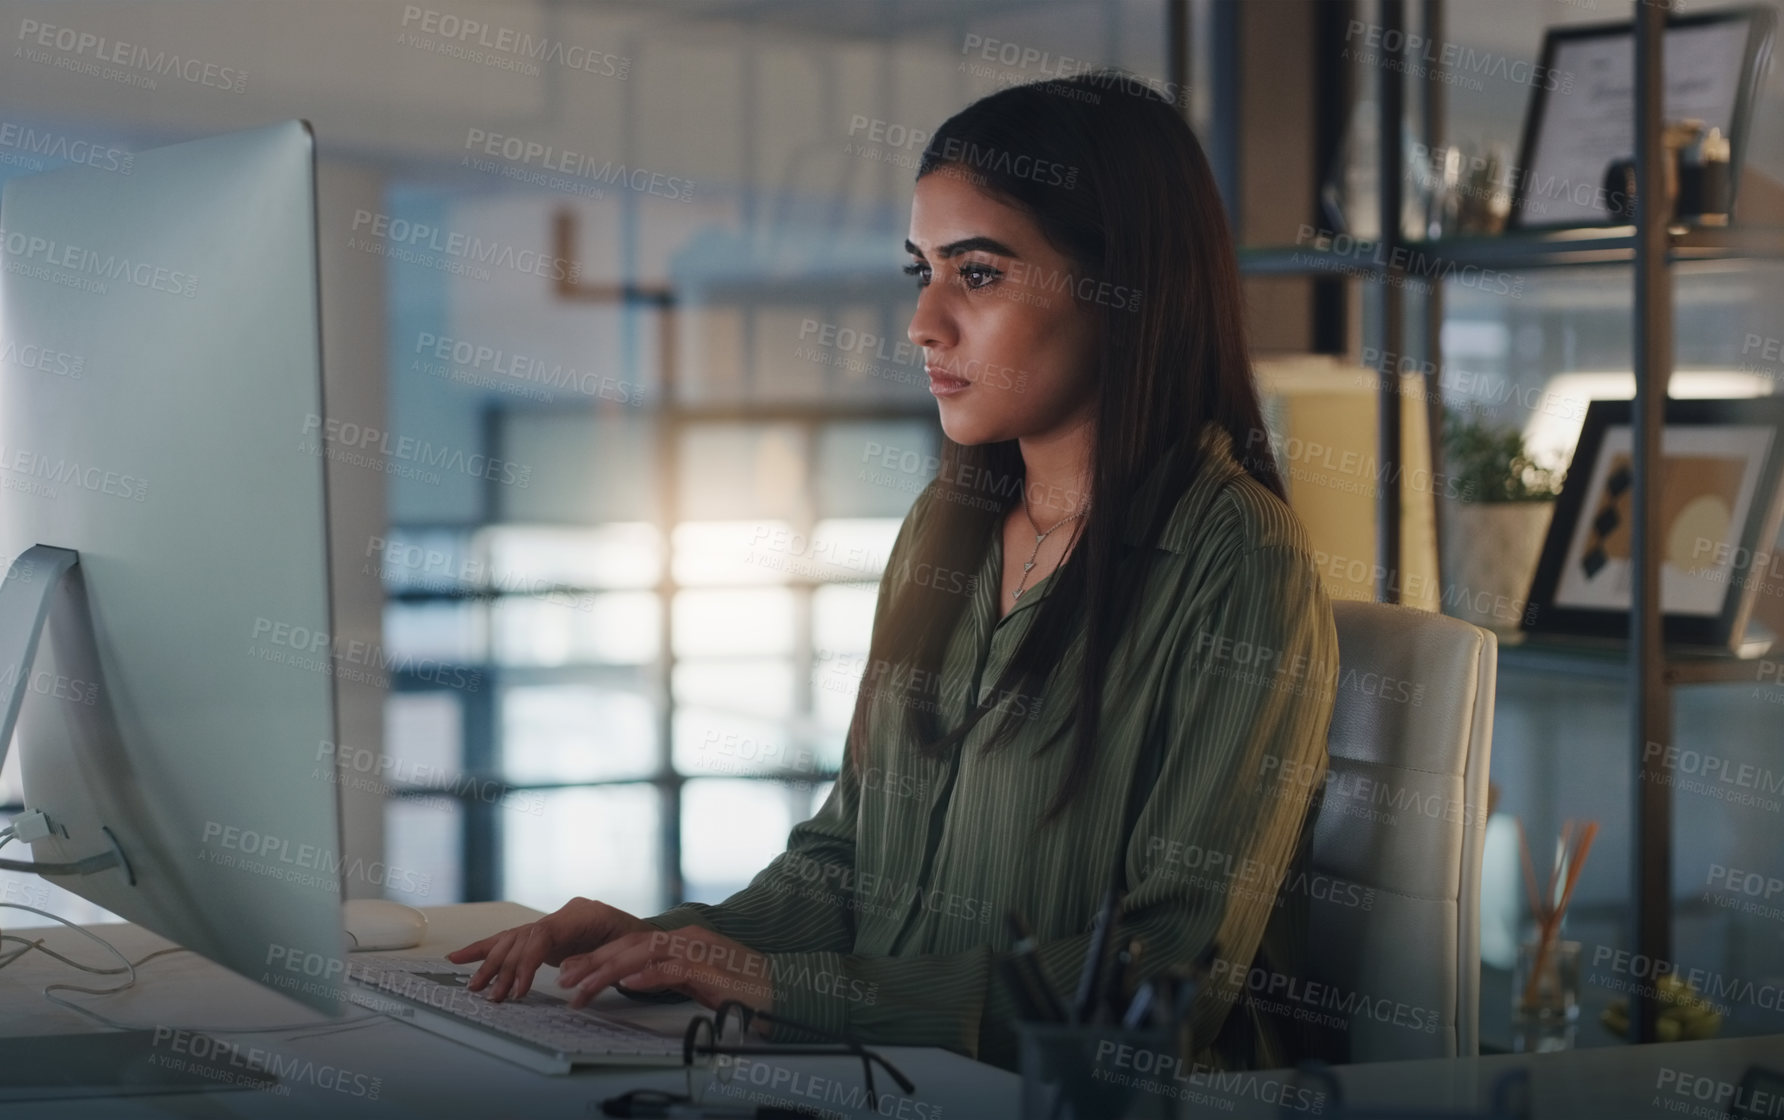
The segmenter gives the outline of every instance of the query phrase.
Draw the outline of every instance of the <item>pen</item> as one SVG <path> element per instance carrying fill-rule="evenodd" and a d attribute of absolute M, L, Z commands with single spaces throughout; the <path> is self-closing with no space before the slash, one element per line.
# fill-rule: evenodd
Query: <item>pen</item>
<path fill-rule="evenodd" d="M 1091 1022 L 1098 1009 L 1098 998 L 1103 972 L 1106 967 L 1107 948 L 1112 939 L 1119 893 L 1117 887 L 1111 886 L 1106 893 L 1093 930 L 1077 992 L 1071 1022 L 1079 1024 Z"/>
<path fill-rule="evenodd" d="M 1207 977 L 1209 970 L 1219 951 L 1217 943 L 1210 941 L 1193 961 L 1187 975 L 1175 974 L 1170 977 L 1171 985 L 1167 993 L 1169 997 L 1166 1012 L 1170 1017 L 1169 1028 L 1177 1033 L 1179 1050 L 1186 1054 L 1193 1052 L 1193 1041 L 1190 1028 L 1194 1007 L 1202 983 Z"/>
<path fill-rule="evenodd" d="M 1157 989 L 1155 981 L 1149 980 L 1142 983 L 1136 993 L 1134 998 L 1129 1004 L 1121 1023 L 1124 1029 L 1138 1029 L 1146 1024 L 1149 1012 L 1154 1000 Z"/>
<path fill-rule="evenodd" d="M 1067 1018 L 1067 1012 L 1057 993 L 1040 968 L 1035 953 L 1037 947 L 1031 931 L 1021 916 L 1012 909 L 1006 912 L 1006 923 L 1013 941 L 1013 956 L 1010 960 L 1010 968 L 1019 978 L 1020 986 L 1033 1006 L 1034 1018 L 1063 1023 Z"/>
<path fill-rule="evenodd" d="M 1029 979 L 1015 959 L 1007 958 L 1000 962 L 1001 972 L 1017 1003 L 1019 1017 L 1029 1021 L 1040 1021 L 1048 1017 L 1030 986 Z"/>
<path fill-rule="evenodd" d="M 1111 1022 L 1120 1023 L 1125 1017 L 1129 979 L 1141 954 L 1142 946 L 1138 939 L 1131 939 L 1123 949 L 1115 955 L 1113 974 L 1106 996 Z"/>
<path fill-rule="evenodd" d="M 1177 1005 L 1174 1011 L 1180 1020 L 1186 1020 L 1190 1013 L 1202 983 L 1206 978 L 1210 967 L 1218 954 L 1218 946 L 1211 941 L 1193 960 L 1188 975 L 1182 978 L 1176 993 Z"/>

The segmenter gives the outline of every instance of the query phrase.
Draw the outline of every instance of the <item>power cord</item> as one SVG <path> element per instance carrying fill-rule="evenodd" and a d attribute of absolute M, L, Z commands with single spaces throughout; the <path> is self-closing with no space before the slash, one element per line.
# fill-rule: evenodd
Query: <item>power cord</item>
<path fill-rule="evenodd" d="M 29 905 L 0 901 L 0 907 L 24 910 L 53 920 L 96 943 L 119 960 L 123 967 L 100 968 L 80 963 L 42 945 L 41 939 L 34 941 L 11 934 L 0 934 L 0 941 L 19 942 L 23 947 L 0 959 L 0 969 L 34 949 L 78 970 L 97 975 L 127 975 L 128 979 L 121 985 L 103 989 L 58 983 L 45 986 L 42 991 L 45 999 L 116 1030 L 139 1030 L 150 1029 L 117 1021 L 81 1005 L 51 994 L 60 990 L 99 996 L 115 995 L 136 987 L 137 967 L 158 957 L 190 951 L 181 946 L 153 951 L 134 963 L 109 942 L 66 918 Z M 207 1034 L 275 1033 L 312 1028 L 321 1025 L 324 1029 L 293 1038 L 312 1037 L 345 1029 L 354 1029 L 371 1021 L 388 1018 L 384 1013 L 373 1012 L 324 1025 L 312 1022 L 269 1027 L 187 1026 L 169 1028 Z M 9 829 L 0 833 L 0 846 L 12 838 Z M 168 1025 L 156 1023 L 155 1030 Z"/>

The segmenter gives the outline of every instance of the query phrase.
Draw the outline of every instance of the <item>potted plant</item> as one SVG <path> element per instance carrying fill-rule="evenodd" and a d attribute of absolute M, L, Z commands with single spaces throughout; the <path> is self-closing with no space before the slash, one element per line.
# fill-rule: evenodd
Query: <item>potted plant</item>
<path fill-rule="evenodd" d="M 1527 596 L 1565 473 L 1561 468 L 1545 467 L 1533 459 L 1518 427 L 1492 424 L 1471 411 L 1445 409 L 1442 437 L 1444 459 L 1454 484 L 1444 489 L 1459 496 L 1444 499 L 1440 533 L 1441 601 L 1443 612 L 1483 627 L 1505 631 L 1518 630 L 1526 605 Z"/>

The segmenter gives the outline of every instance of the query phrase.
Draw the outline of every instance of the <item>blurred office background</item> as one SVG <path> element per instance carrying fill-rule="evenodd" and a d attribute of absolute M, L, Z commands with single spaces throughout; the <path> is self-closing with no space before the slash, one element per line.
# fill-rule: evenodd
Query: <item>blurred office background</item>
<path fill-rule="evenodd" d="M 347 852 L 417 874 L 389 897 L 419 905 L 504 897 L 548 911 L 579 894 L 648 914 L 682 899 L 716 901 L 746 883 L 825 796 L 841 750 L 884 557 L 905 511 L 932 473 L 939 432 L 919 353 L 905 344 L 915 285 L 900 273 L 914 166 L 925 134 L 958 108 L 1001 86 L 1113 63 L 1182 93 L 1247 245 L 1285 245 L 1320 218 L 1319 189 L 1370 108 L 1381 68 L 1357 60 L 1354 26 L 1378 26 L 1377 0 L 607 0 L 0 3 L 0 177 L 300 116 L 316 130 L 328 410 L 342 454 L 329 463 L 337 645 L 363 643 L 339 689 Z M 1622 680 L 1520 672 L 1502 671 L 1492 769 L 1502 808 L 1550 836 L 1564 817 L 1596 817 L 1605 827 L 1577 896 L 1570 937 L 1616 942 L 1628 924 L 1631 786 Z M 1531 273 L 1517 298 L 1445 284 L 1443 349 L 1497 420 L 1538 423 L 1514 389 L 1622 396 L 1633 359 L 1629 270 Z M 1784 924 L 1706 902 L 1710 864 L 1784 873 L 1776 852 L 1784 815 L 1678 793 L 1675 871 L 1680 957 L 1751 976 L 1784 971 Z M 1310 391 L 1297 371 L 1321 353 L 1360 373 L 1373 286 L 1355 279 L 1248 279 L 1256 352 L 1280 374 L 1272 390 L 1359 415 L 1369 448 L 1373 389 L 1353 375 Z M 1718 393 L 1774 393 L 1784 367 L 1756 365 L 1743 340 L 1780 334 L 1784 287 L 1777 266 L 1745 263 L 1679 271 L 1676 363 Z M 1678 694 L 1679 740 L 1784 773 L 1782 697 L 1726 684 Z M 1443 39 L 1484 55 L 1533 63 L 1546 26 L 1629 18 L 1629 4 L 1548 0 L 1442 3 Z M 1486 73 L 1447 87 L 1441 129 L 1451 142 L 1517 142 L 1532 86 Z M 1327 552 L 1373 563 L 1370 501 L 1312 487 L 1294 496 Z M 15 54 L 47 24 L 198 62 L 162 75 L 57 46 Z M 1774 68 L 1755 107 L 1750 164 L 1784 179 L 1784 92 Z M 1509 967 L 1501 946 L 1520 905 L 1514 872 L 1487 884 L 1488 968 Z M 82 919 L 93 911 L 69 895 L 9 878 L 4 889 Z M 1429 561 L 1432 528 L 1411 503 L 1405 536 L 1409 570 Z M 11 772 L 0 777 L 0 806 L 19 798 Z M 1367 597 L 1367 581 L 1333 586 L 1334 594 Z M 1781 1030 L 1776 1007 L 1747 1026 Z M 1485 1037 L 1504 1033 L 1489 1002 Z"/>

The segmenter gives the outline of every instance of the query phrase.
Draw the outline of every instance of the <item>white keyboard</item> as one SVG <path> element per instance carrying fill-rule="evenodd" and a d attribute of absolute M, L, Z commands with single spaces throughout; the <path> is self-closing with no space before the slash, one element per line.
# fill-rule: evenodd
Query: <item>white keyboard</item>
<path fill-rule="evenodd" d="M 478 965 L 457 965 L 436 957 L 380 956 L 350 959 L 347 976 L 358 990 L 349 994 L 354 1003 L 399 1017 L 418 1026 L 543 1073 L 567 1073 L 576 1065 L 681 1065 L 682 1038 L 663 1035 L 585 1010 L 572 1009 L 566 1001 L 531 989 L 522 999 L 494 1002 L 464 987 Z"/>

